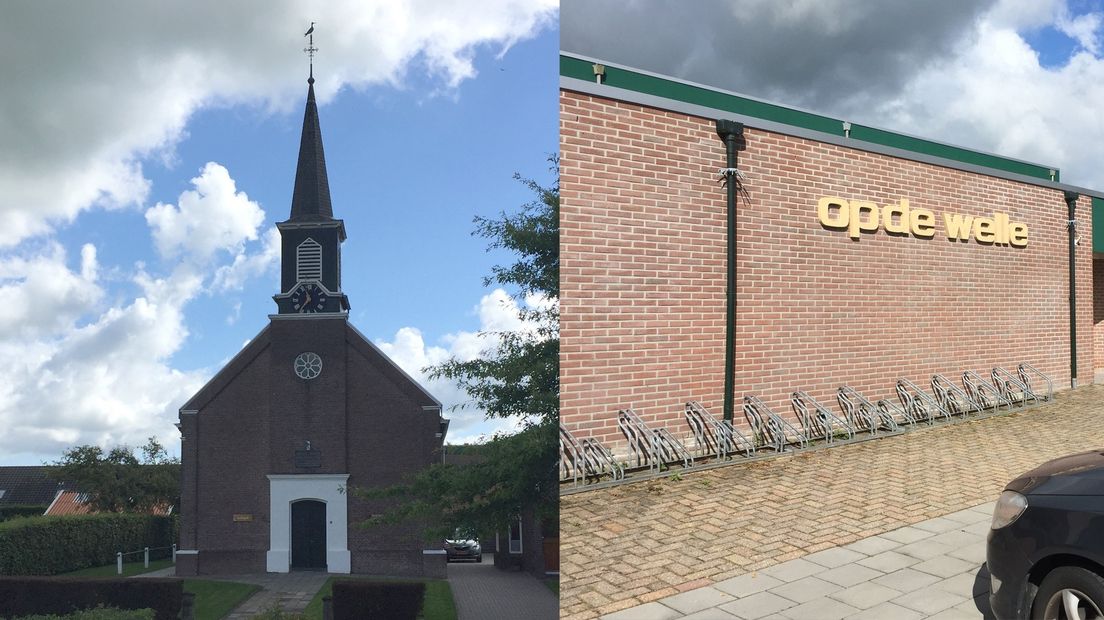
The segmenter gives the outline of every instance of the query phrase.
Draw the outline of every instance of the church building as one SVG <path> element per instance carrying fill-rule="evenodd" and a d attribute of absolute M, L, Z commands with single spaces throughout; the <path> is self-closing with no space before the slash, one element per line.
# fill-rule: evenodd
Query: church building
<path fill-rule="evenodd" d="M 343 221 L 333 216 L 312 76 L 309 83 L 290 217 L 277 225 L 282 241 L 281 289 L 274 297 L 277 308 L 266 327 L 180 409 L 182 479 L 180 505 L 181 522 L 177 575 L 194 575 L 301 570 L 443 577 L 445 555 L 439 544 L 427 544 L 416 526 L 359 527 L 363 521 L 386 510 L 389 500 L 364 500 L 349 492 L 350 488 L 380 488 L 402 482 L 406 476 L 442 460 L 442 446 L 448 426 L 438 401 L 359 332 L 348 320 L 349 301 L 341 286 L 341 245 L 347 237 Z"/>

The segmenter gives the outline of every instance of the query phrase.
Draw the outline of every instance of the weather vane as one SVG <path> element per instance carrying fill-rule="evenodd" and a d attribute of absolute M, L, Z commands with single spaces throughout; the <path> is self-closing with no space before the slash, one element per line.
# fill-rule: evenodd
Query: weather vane
<path fill-rule="evenodd" d="M 307 53 L 310 61 L 310 72 L 309 79 L 313 82 L 313 54 L 319 50 L 313 46 L 313 35 L 315 22 L 312 21 L 309 29 L 304 34 L 305 37 L 309 37 L 308 47 L 302 50 Z"/>

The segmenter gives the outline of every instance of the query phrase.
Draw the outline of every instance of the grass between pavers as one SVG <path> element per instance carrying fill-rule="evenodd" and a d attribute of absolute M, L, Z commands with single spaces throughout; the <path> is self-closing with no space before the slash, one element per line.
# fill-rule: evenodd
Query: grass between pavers
<path fill-rule="evenodd" d="M 123 564 L 123 571 L 122 576 L 126 577 L 154 571 L 169 567 L 173 565 L 172 560 L 168 558 L 164 559 L 158 560 L 151 560 L 149 568 L 145 568 L 142 561 L 126 563 Z M 57 576 L 76 577 L 115 577 L 119 576 L 117 572 L 117 565 L 114 563 L 103 566 L 87 568 L 60 574 Z"/>
<path fill-rule="evenodd" d="M 340 579 L 360 579 L 380 581 L 418 581 L 426 583 L 426 587 L 422 618 L 426 620 L 457 620 L 457 613 L 448 580 L 426 580 L 372 576 L 344 576 Z M 332 585 L 334 578 L 330 577 L 325 583 L 306 608 L 303 615 L 308 620 L 322 620 L 322 597 L 332 595 Z"/>
<path fill-rule="evenodd" d="M 184 591 L 195 593 L 195 620 L 221 620 L 246 599 L 262 587 L 256 585 L 243 583 L 209 580 L 188 579 L 184 581 Z"/>

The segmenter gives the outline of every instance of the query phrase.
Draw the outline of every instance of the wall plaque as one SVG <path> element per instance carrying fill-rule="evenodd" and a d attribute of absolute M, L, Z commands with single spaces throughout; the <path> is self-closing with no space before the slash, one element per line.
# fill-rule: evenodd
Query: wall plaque
<path fill-rule="evenodd" d="M 253 522 L 253 515 L 244 513 L 235 513 L 233 516 L 233 522 Z"/>
<path fill-rule="evenodd" d="M 309 450 L 295 450 L 295 468 L 317 468 L 321 467 L 321 451 L 316 449 Z"/>

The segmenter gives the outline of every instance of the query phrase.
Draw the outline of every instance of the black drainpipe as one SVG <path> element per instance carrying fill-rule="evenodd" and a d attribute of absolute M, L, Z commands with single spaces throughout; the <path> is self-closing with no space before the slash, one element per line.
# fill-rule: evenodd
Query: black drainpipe
<path fill-rule="evenodd" d="M 736 296 L 736 199 L 739 180 L 736 173 L 738 141 L 743 137 L 744 124 L 734 121 L 717 119 L 716 124 L 717 134 L 726 145 L 726 168 L 722 173 L 726 179 L 727 197 L 727 259 L 725 349 L 724 392 L 723 419 L 731 422 L 734 418 L 733 390 L 735 357 L 734 353 Z"/>
<path fill-rule="evenodd" d="M 1077 244 L 1075 211 L 1079 193 L 1071 191 L 1064 191 L 1064 197 L 1068 207 L 1069 268 L 1069 300 L 1070 346 L 1071 388 L 1077 388 L 1077 352 L 1076 329 L 1076 288 L 1075 265 L 1075 248 Z"/>

